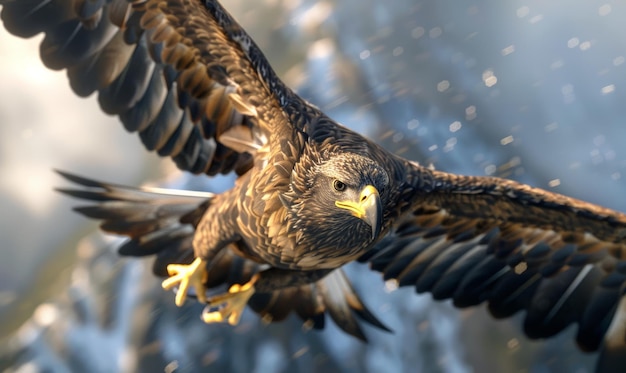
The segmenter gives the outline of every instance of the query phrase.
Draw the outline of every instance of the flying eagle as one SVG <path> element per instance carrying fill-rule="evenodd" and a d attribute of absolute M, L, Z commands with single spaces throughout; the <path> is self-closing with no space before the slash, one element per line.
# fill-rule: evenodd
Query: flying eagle
<path fill-rule="evenodd" d="M 238 176 L 233 188 L 219 195 L 128 187 L 104 183 L 65 173 L 61 174 L 82 187 L 61 192 L 97 203 L 75 209 L 90 218 L 101 219 L 105 231 L 130 237 L 119 249 L 120 255 L 155 256 L 154 269 L 166 289 L 177 288 L 175 303 L 181 306 L 190 292 L 207 306 L 202 314 L 203 321 L 238 323 L 246 304 L 267 320 L 280 321 L 293 311 L 314 328 L 323 328 L 326 313 L 347 333 L 365 340 L 358 320 L 386 329 L 358 297 L 341 267 L 351 261 L 367 262 L 387 280 L 395 280 L 399 286 L 414 286 L 418 292 L 430 292 L 435 299 L 451 299 L 458 308 L 486 302 L 493 316 L 503 318 L 525 309 L 524 331 L 531 338 L 548 338 L 572 324 L 578 324 L 577 342 L 584 351 L 605 348 L 608 360 L 626 358 L 626 214 L 504 179 L 457 175 L 436 171 L 390 153 L 373 142 L 340 125 L 290 90 L 276 75 L 255 43 L 216 0 L 1 0 L 3 25 L 13 34 L 26 38 L 44 31 L 40 57 L 50 69 L 66 69 L 72 89 L 82 97 L 97 91 L 100 106 L 106 113 L 117 115 L 128 131 L 137 132 L 147 149 L 172 158 L 180 169 L 209 176 L 234 173 Z M 230 289 L 222 295 L 210 296 L 210 290 L 225 285 Z"/>

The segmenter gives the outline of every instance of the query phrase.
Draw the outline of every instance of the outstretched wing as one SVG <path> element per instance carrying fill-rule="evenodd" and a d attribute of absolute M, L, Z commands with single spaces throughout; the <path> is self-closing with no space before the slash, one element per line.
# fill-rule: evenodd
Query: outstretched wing
<path fill-rule="evenodd" d="M 118 115 L 127 130 L 138 133 L 147 149 L 156 151 L 160 156 L 172 156 L 179 168 L 196 173 L 214 174 L 235 171 L 241 175 L 252 166 L 254 153 L 267 142 L 271 134 L 279 138 L 293 136 L 293 127 L 286 118 L 295 107 L 308 105 L 283 85 L 255 44 L 231 17 L 216 1 L 174 0 L 0 0 L 4 25 L 14 36 L 29 37 L 44 31 L 45 37 L 41 45 L 41 57 L 45 65 L 52 69 L 66 69 L 72 89 L 80 96 L 87 96 L 97 91 L 101 108 L 108 114 Z"/>
<path fill-rule="evenodd" d="M 626 287 L 626 215 L 563 196 L 498 178 L 456 176 L 410 165 L 404 212 L 389 234 L 360 260 L 370 262 L 372 268 L 383 273 L 386 280 L 395 279 L 400 286 L 414 286 L 418 292 L 430 292 L 435 299 L 452 299 L 456 306 L 465 307 L 487 302 L 489 310 L 497 318 L 508 317 L 521 310 L 527 310 L 524 325 L 525 333 L 532 338 L 544 338 L 556 334 L 571 324 L 578 324 L 577 342 L 584 350 L 596 350 L 601 344 L 617 346 L 623 357 L 626 350 L 626 324 L 622 321 L 626 311 L 626 299 L 623 295 Z"/>

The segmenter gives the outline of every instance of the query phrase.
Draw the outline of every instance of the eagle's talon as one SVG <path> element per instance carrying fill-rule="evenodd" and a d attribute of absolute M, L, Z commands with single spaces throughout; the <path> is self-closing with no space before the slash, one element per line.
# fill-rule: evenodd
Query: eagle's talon
<path fill-rule="evenodd" d="M 252 280 L 244 285 L 235 284 L 230 287 L 228 293 L 221 294 L 211 298 L 202 314 L 202 318 L 205 323 L 219 323 L 227 321 L 231 325 L 237 325 L 250 298 L 255 292 L 254 282 L 256 281 L 256 277 Z"/>
<path fill-rule="evenodd" d="M 167 266 L 167 270 L 170 277 L 166 279 L 162 282 L 162 287 L 167 290 L 168 290 L 179 284 L 179 287 L 176 294 L 175 304 L 180 307 L 185 301 L 187 294 L 188 288 L 190 285 L 195 288 L 197 297 L 199 302 L 206 303 L 206 299 L 204 281 L 206 276 L 205 261 L 200 258 L 196 258 L 193 263 L 188 265 L 178 264 L 171 264 Z"/>

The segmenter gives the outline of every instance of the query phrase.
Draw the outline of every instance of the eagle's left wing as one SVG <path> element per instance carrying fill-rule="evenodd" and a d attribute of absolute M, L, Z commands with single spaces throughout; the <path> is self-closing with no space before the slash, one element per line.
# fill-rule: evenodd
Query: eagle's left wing
<path fill-rule="evenodd" d="M 626 215 L 557 194 L 498 178 L 457 176 L 410 165 L 411 171 L 400 204 L 404 206 L 400 217 L 387 236 L 359 260 L 370 262 L 373 269 L 382 272 L 387 280 L 395 279 L 400 286 L 414 286 L 418 292 L 430 292 L 435 299 L 452 299 L 457 307 L 466 307 L 486 302 L 491 313 L 497 318 L 508 317 L 521 310 L 527 310 L 524 325 L 525 333 L 532 338 L 544 338 L 554 335 L 573 323 L 579 324 L 577 342 L 584 350 L 597 350 L 602 343 L 626 350 L 626 325 L 623 321 L 626 309 Z"/>

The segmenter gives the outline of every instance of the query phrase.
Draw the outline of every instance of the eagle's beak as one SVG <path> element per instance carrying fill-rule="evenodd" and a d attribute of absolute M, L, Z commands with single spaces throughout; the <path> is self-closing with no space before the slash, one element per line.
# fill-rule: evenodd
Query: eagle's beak
<path fill-rule="evenodd" d="M 361 191 L 358 202 L 350 201 L 336 201 L 335 203 L 337 207 L 345 209 L 351 212 L 356 217 L 363 220 L 370 225 L 372 232 L 372 239 L 376 239 L 381 231 L 382 225 L 382 204 L 379 193 L 375 187 L 371 185 L 368 185 Z"/>

